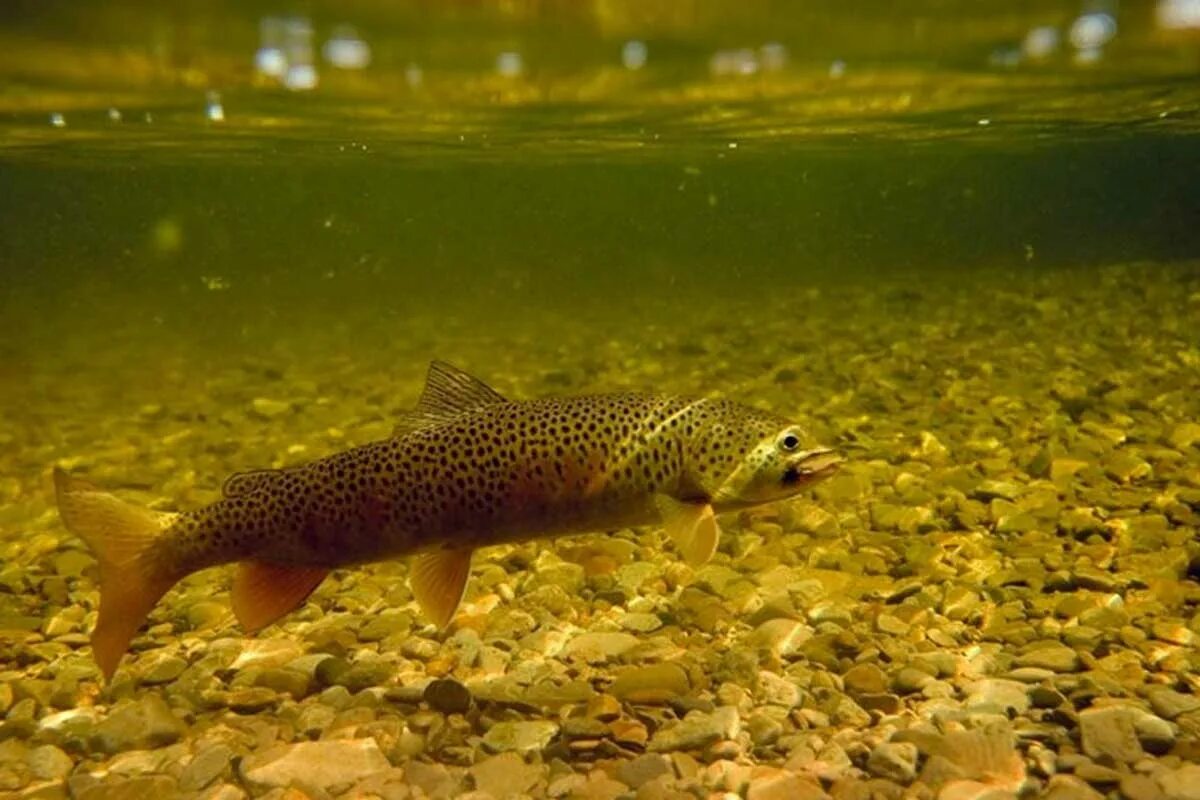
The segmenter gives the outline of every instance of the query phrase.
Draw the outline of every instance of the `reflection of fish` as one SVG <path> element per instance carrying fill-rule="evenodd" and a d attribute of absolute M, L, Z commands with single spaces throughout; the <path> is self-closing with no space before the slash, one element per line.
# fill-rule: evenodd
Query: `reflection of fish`
<path fill-rule="evenodd" d="M 647 524 L 659 518 L 688 561 L 701 564 L 714 553 L 719 533 L 714 513 L 786 498 L 835 470 L 840 459 L 825 448 L 811 447 L 803 430 L 782 418 L 728 401 L 657 395 L 618 394 L 510 402 L 478 380 L 441 362 L 433 363 L 417 409 L 405 415 L 392 438 L 355 448 L 295 468 L 240 473 L 226 480 L 223 499 L 195 511 L 167 515 L 137 508 L 56 471 L 57 500 L 65 525 L 88 543 L 100 562 L 101 611 L 92 639 L 97 663 L 110 678 L 131 639 L 158 599 L 183 576 L 212 565 L 241 561 L 233 586 L 232 605 L 242 625 L 253 632 L 302 604 L 331 568 L 416 553 L 411 573 L 414 594 L 432 621 L 448 624 L 463 597 L 472 552 L 476 547 L 528 538 Z"/>

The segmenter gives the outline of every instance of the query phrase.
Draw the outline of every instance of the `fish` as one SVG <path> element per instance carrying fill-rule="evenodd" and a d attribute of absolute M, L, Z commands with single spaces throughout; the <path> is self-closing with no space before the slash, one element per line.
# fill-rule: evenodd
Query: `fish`
<path fill-rule="evenodd" d="M 233 614 L 248 633 L 258 632 L 303 604 L 331 570 L 412 555 L 409 578 L 414 599 L 437 628 L 449 626 L 465 594 L 473 552 L 485 546 L 578 533 L 610 531 L 661 523 L 684 560 L 696 566 L 711 559 L 721 533 L 716 515 L 790 498 L 835 472 L 842 460 L 832 449 L 816 444 L 802 425 L 778 415 L 722 398 L 643 393 L 618 393 L 509 400 L 479 379 L 447 363 L 433 361 L 415 409 L 401 413 L 391 436 L 296 466 L 241 472 L 226 478 L 218 501 L 191 511 L 161 512 L 139 507 L 55 467 L 55 493 L 61 520 L 94 553 L 99 565 L 99 610 L 91 638 L 94 659 L 107 680 L 111 680 L 130 643 L 157 603 L 177 581 L 200 570 L 236 562 L 231 592 Z"/>

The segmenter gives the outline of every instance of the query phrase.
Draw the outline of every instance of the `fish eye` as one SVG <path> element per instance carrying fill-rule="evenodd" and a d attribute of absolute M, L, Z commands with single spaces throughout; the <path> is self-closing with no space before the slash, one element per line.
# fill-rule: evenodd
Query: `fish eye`
<path fill-rule="evenodd" d="M 800 443 L 800 439 L 798 435 L 791 431 L 786 431 L 781 435 L 777 441 L 778 447 L 782 450 L 788 452 L 793 451 L 799 447 Z"/>

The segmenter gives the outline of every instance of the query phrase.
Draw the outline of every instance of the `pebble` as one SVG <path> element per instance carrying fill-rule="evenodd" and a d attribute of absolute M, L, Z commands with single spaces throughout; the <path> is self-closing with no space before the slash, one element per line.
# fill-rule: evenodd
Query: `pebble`
<path fill-rule="evenodd" d="M 185 733 L 185 726 L 171 711 L 158 693 L 146 693 L 137 700 L 127 700 L 119 702 L 96 727 L 90 742 L 91 747 L 101 752 L 112 754 L 131 749 L 150 749 L 171 744 L 179 740 Z"/>
<path fill-rule="evenodd" d="M 1079 713 L 1079 724 L 1084 752 L 1093 759 L 1104 759 L 1114 763 L 1133 763 L 1141 759 L 1145 754 L 1137 734 L 1131 709 L 1123 706 L 1106 706 L 1085 709 Z"/>
<path fill-rule="evenodd" d="M 469 772 L 476 788 L 497 800 L 530 795 L 536 786 L 548 776 L 548 768 L 544 765 L 526 763 L 520 754 L 513 752 L 505 752 L 482 760 L 471 767 Z"/>
<path fill-rule="evenodd" d="M 1040 646 L 1021 655 L 1015 660 L 1018 667 L 1031 667 L 1048 669 L 1056 673 L 1068 673 L 1078 671 L 1082 665 L 1078 654 L 1071 648 L 1056 644 L 1045 646 Z"/>
<path fill-rule="evenodd" d="M 447 678 L 432 681 L 424 688 L 423 699 L 432 709 L 446 714 L 459 713 L 466 713 L 472 705 L 472 697 L 470 691 L 462 684 L 456 680 Z"/>
<path fill-rule="evenodd" d="M 672 699 L 686 695 L 691 691 L 690 681 L 686 671 L 675 663 L 662 663 L 626 669 L 618 674 L 610 689 L 611 695 L 620 701 L 643 704 L 664 704 Z"/>
<path fill-rule="evenodd" d="M 53 745 L 48 744 L 35 747 L 30 750 L 26 758 L 26 762 L 32 777 L 38 780 L 58 780 L 64 778 L 73 769 L 73 760 L 59 748 Z"/>
<path fill-rule="evenodd" d="M 740 720 L 736 707 L 722 707 L 710 713 L 699 711 L 691 711 L 681 720 L 674 725 L 666 726 L 655 732 L 649 743 L 649 751 L 654 752 L 693 751 L 701 750 L 720 740 L 735 738 L 740 728 Z"/>
<path fill-rule="evenodd" d="M 544 749 L 559 731 L 559 724 L 548 720 L 531 720 L 516 722 L 499 722 L 489 728 L 482 738 L 482 745 L 490 753 L 510 752 L 524 753 Z"/>
<path fill-rule="evenodd" d="M 387 769 L 391 766 L 374 738 L 345 740 L 330 740 L 280 745 L 256 752 L 245 758 L 239 765 L 239 775 L 247 784 L 265 789 L 275 787 L 285 788 L 294 785 L 313 787 L 322 790 L 328 790 L 332 787 L 349 785 L 373 773 Z"/>
<path fill-rule="evenodd" d="M 579 659 L 592 663 L 604 663 L 618 658 L 638 645 L 640 641 L 636 636 L 623 632 L 587 632 L 579 635 L 568 641 L 562 652 L 563 657 Z"/>

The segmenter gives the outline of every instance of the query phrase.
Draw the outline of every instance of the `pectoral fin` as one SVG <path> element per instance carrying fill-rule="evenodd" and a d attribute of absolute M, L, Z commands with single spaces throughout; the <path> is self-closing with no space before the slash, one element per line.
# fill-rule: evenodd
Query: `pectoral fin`
<path fill-rule="evenodd" d="M 715 552 L 719 541 L 720 531 L 712 506 L 707 503 L 693 503 L 681 502 L 665 495 L 660 495 L 656 498 L 658 507 L 663 517 L 666 531 L 690 565 L 698 566 L 707 562 Z"/>
<path fill-rule="evenodd" d="M 470 569 L 472 550 L 468 548 L 437 548 L 419 554 L 412 561 L 410 577 L 412 591 L 423 611 L 436 626 L 443 628 L 450 623 L 463 598 Z"/>
<path fill-rule="evenodd" d="M 273 564 L 255 561 L 249 561 L 240 563 L 234 579 L 232 590 L 232 605 L 235 615 L 245 630 L 255 632 L 274 622 L 299 606 L 316 588 L 329 572 L 327 568 Z"/>

